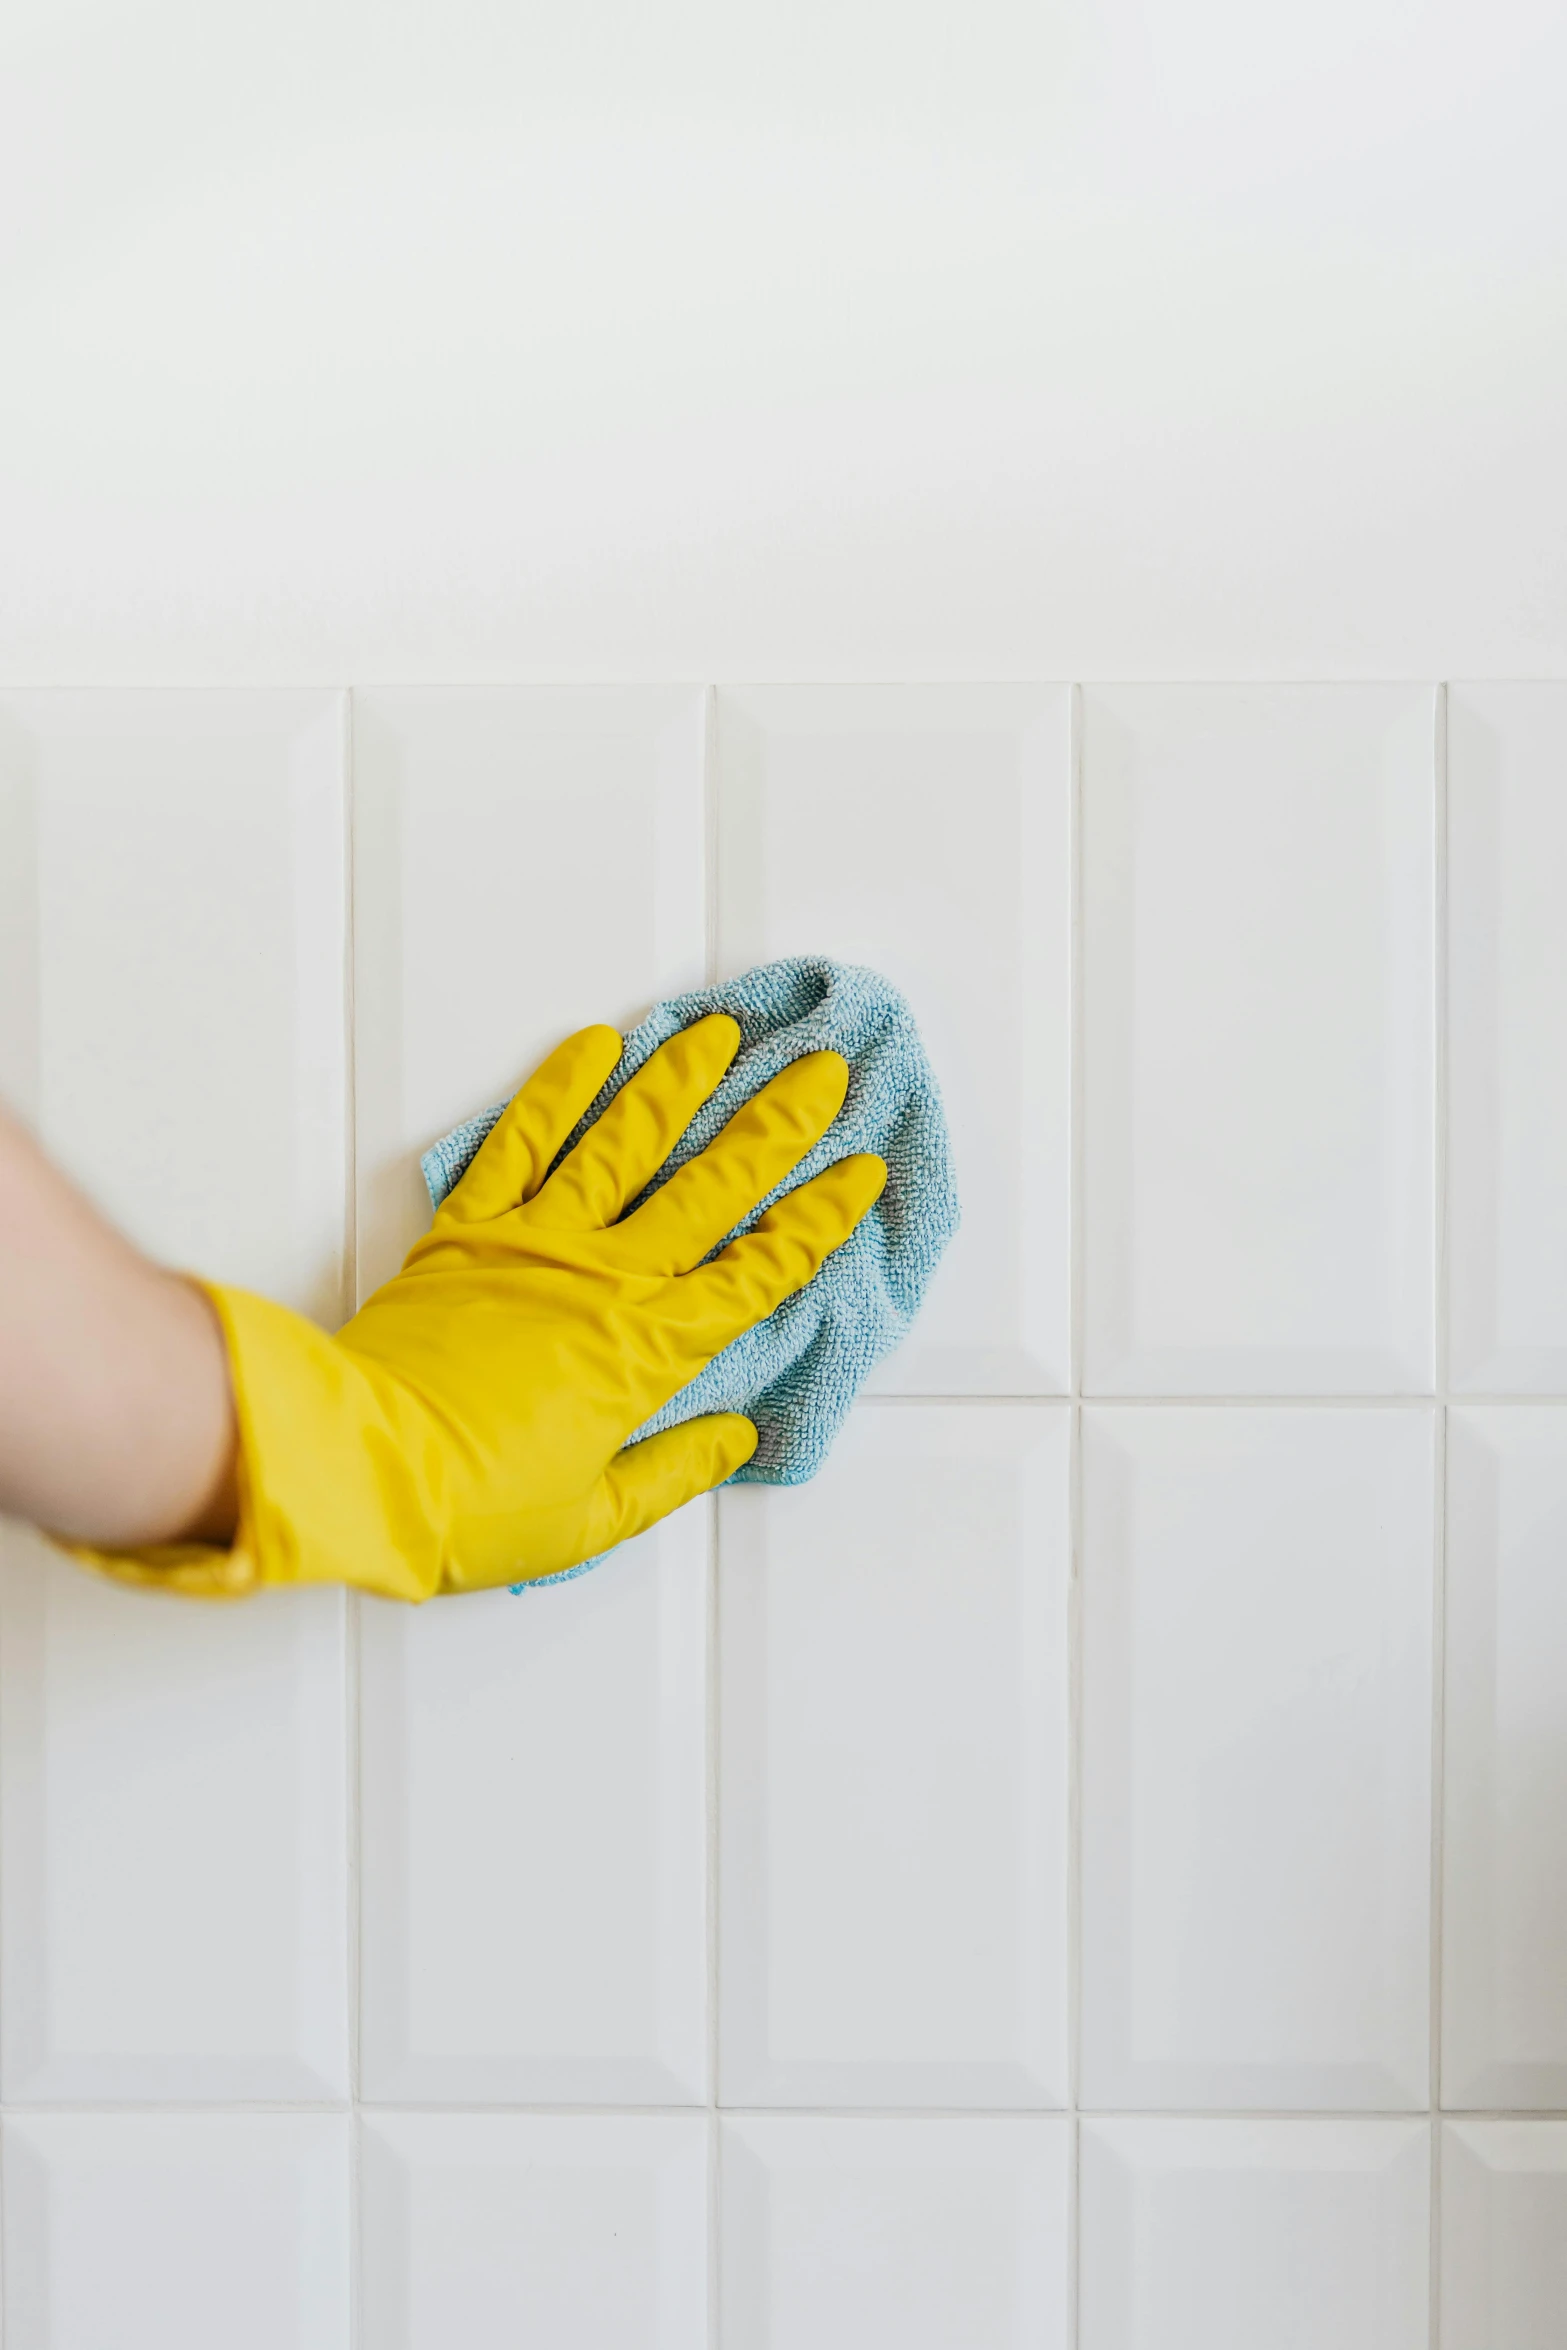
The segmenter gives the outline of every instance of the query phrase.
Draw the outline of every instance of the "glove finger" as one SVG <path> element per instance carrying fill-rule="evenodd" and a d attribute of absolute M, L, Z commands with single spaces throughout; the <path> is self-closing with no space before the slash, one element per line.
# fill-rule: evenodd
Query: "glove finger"
<path fill-rule="evenodd" d="M 831 1050 L 810 1054 L 791 1064 L 731 1118 L 717 1137 L 628 1219 L 623 1231 L 628 1263 L 639 1271 L 677 1275 L 698 1264 L 789 1172 L 825 1134 L 842 1105 L 848 1082 L 848 1065 L 841 1055 Z"/>
<path fill-rule="evenodd" d="M 438 1214 L 447 1222 L 470 1223 L 499 1216 L 536 1194 L 555 1156 L 618 1062 L 623 1042 L 614 1029 L 598 1023 L 578 1031 L 553 1050 L 512 1099 Z"/>
<path fill-rule="evenodd" d="M 739 1024 L 728 1014 L 712 1014 L 668 1040 L 625 1085 L 557 1171 L 539 1202 L 534 1221 L 555 1229 L 596 1230 L 611 1224 L 664 1163 L 697 1111 L 721 1081 L 739 1047 Z"/>
<path fill-rule="evenodd" d="M 613 1458 L 592 1498 L 586 1557 L 630 1539 L 692 1499 L 721 1484 L 756 1451 L 757 1431 L 748 1419 L 733 1413 L 703 1416 L 627 1448 Z"/>
<path fill-rule="evenodd" d="M 659 1316 L 687 1350 L 688 1376 L 809 1282 L 826 1258 L 847 1239 L 885 1187 L 886 1164 L 873 1154 L 858 1154 L 842 1160 L 777 1203 L 750 1233 L 733 1242 L 715 1261 L 670 1282 L 659 1298 Z"/>

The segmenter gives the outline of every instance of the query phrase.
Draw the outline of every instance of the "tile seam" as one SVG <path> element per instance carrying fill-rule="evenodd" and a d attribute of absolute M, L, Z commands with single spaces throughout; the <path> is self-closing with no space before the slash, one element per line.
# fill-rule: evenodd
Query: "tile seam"
<path fill-rule="evenodd" d="M 1083 687 L 1074 681 L 1070 691 L 1068 753 L 1068 1125 L 1069 1371 L 1067 1773 L 1066 1991 L 1067 2079 L 1066 2341 L 1077 2344 L 1081 2326 L 1081 2131 L 1083 1763 L 1082 1402 L 1085 1295 L 1085 1021 Z"/>
<path fill-rule="evenodd" d="M 1444 680 L 1436 689 L 1433 717 L 1433 1047 L 1433 1296 L 1436 1393 L 1431 1666 L 1431 1729 L 1428 2106 L 1430 2121 L 1428 2204 L 1428 2337 L 1432 2350 L 1439 2350 L 1442 2332 L 1442 2151 L 1440 2126 L 1444 1972 L 1447 1503 L 1450 1378 L 1449 1188 L 1450 966 L 1450 882 L 1448 810 L 1449 686 Z"/>
<path fill-rule="evenodd" d="M 362 1948 L 361 1613 L 358 1593 L 345 1592 L 346 1853 L 348 1880 L 345 1890 L 346 1976 L 349 2105 L 348 2160 L 348 2337 L 351 2350 L 358 2350 L 362 2330 L 363 2230 L 361 2143 L 361 1954 Z M 351 689 L 345 696 L 345 906 L 346 1140 L 345 1257 L 349 1309 L 357 1308 L 359 1294 L 357 1116 L 357 885 L 356 697 Z"/>

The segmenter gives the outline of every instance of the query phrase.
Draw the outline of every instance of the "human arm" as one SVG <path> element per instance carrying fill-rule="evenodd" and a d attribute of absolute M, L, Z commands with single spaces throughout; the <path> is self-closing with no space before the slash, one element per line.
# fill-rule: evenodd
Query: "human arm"
<path fill-rule="evenodd" d="M 235 1418 L 221 1329 L 202 1290 L 152 1263 L 100 1216 L 16 1121 L 0 1109 L 0 1509 L 82 1542 L 117 1548 L 178 1541 L 227 1542 L 235 1525 Z"/>

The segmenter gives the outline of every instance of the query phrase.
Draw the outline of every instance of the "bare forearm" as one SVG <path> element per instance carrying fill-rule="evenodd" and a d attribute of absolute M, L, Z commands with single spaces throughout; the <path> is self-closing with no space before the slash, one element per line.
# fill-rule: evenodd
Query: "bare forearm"
<path fill-rule="evenodd" d="M 0 1111 L 0 1509 L 74 1538 L 115 1547 L 194 1537 L 226 1540 L 233 1526 L 234 1423 L 226 1362 L 216 1318 L 199 1290 L 150 1263 L 101 1219 L 12 1120 Z"/>

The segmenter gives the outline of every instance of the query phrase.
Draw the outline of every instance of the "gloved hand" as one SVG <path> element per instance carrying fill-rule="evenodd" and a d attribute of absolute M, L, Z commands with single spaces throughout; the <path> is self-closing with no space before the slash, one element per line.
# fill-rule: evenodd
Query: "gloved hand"
<path fill-rule="evenodd" d="M 334 1338 L 271 1302 L 234 1289 L 208 1287 L 226 1335 L 240 1432 L 239 1526 L 229 1551 L 184 1543 L 124 1554 L 66 1545 L 110 1574 L 204 1595 L 234 1595 L 265 1584 L 340 1581 L 408 1601 L 551 1575 L 613 1546 L 729 1476 L 755 1450 L 756 1430 L 740 1414 L 709 1415 L 622 1450 L 626 1438 L 731 1340 L 804 1285 L 880 1194 L 886 1168 L 870 1154 L 847 1158 L 786 1197 L 708 1266 L 700 1262 L 821 1138 L 844 1100 L 848 1066 L 832 1051 L 798 1060 L 737 1112 L 713 1143 L 622 1222 L 622 1210 L 642 1191 L 733 1060 L 740 1029 L 722 1013 L 702 1020 L 658 1049 L 547 1181 L 549 1165 L 619 1059 L 621 1040 L 609 1027 L 588 1027 L 555 1050 L 513 1100 L 401 1269 Z"/>

